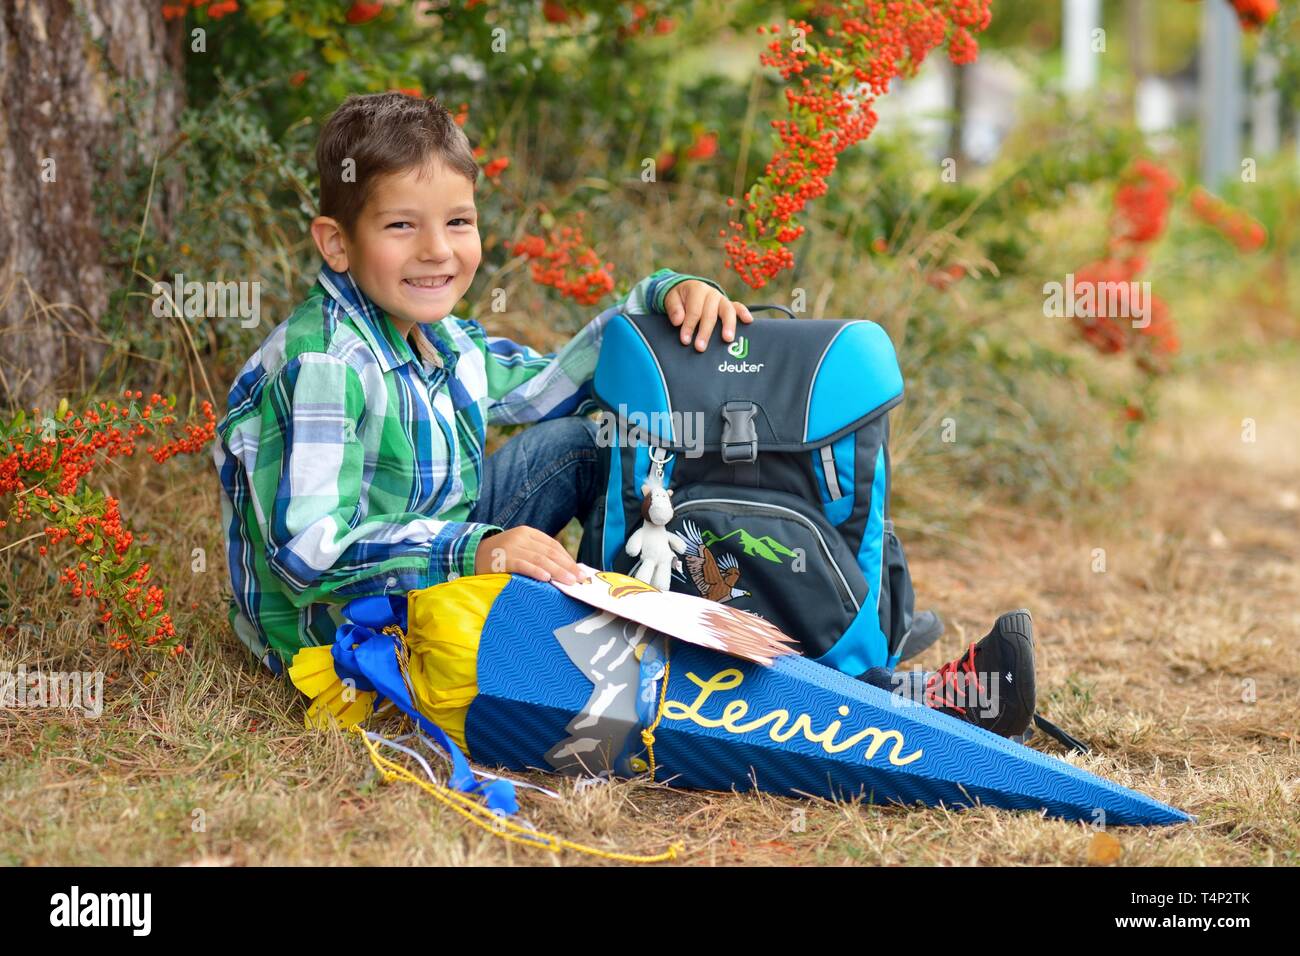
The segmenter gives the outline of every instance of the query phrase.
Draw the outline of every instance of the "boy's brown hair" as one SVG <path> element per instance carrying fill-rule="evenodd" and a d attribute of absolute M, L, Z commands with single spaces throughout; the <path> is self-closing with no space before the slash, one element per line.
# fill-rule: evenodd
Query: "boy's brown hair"
<path fill-rule="evenodd" d="M 330 117 L 321 130 L 315 153 L 320 182 L 320 214 L 335 219 L 348 231 L 353 229 L 378 176 L 424 166 L 436 159 L 477 185 L 479 167 L 466 136 L 445 106 L 433 99 L 424 99 L 394 92 L 349 96 Z"/>

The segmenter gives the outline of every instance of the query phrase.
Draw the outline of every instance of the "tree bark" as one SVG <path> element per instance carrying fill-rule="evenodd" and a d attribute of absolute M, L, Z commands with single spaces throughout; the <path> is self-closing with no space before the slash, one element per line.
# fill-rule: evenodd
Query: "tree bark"
<path fill-rule="evenodd" d="M 152 164 L 156 149 L 174 137 L 183 100 L 181 26 L 169 27 L 156 0 L 6 0 L 0 7 L 0 402 L 7 406 L 49 405 L 61 394 L 75 393 L 94 377 L 108 350 L 100 325 L 111 289 L 130 278 L 108 267 L 94 195 L 97 184 L 110 187 L 132 163 Z"/>

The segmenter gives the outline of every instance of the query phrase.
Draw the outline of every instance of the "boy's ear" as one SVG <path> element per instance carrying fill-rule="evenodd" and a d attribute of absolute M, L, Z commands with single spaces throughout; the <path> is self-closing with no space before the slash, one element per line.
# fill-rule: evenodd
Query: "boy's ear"
<path fill-rule="evenodd" d="M 346 272 L 348 268 L 348 258 L 341 224 L 331 217 L 319 216 L 311 222 L 311 234 L 319 253 L 328 266 L 336 272 Z"/>

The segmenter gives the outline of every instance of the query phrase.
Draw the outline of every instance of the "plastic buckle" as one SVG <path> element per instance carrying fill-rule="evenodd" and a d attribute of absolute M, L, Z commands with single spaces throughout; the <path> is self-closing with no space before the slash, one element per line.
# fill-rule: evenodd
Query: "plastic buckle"
<path fill-rule="evenodd" d="M 724 463 L 731 464 L 756 461 L 758 451 L 757 435 L 754 419 L 757 409 L 753 401 L 727 401 L 722 408 L 723 426 L 721 455 Z"/>

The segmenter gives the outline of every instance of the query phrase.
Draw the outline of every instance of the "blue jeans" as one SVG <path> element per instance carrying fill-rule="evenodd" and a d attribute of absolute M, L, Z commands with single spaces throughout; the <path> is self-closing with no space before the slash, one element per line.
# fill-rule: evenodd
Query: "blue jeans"
<path fill-rule="evenodd" d="M 493 524 L 504 529 L 527 525 L 552 536 L 557 534 L 573 519 L 585 520 L 599 492 L 597 423 L 584 417 L 569 416 L 533 424 L 509 439 L 485 460 L 479 496 L 468 517 L 469 521 Z"/>
<path fill-rule="evenodd" d="M 918 670 L 894 671 L 887 667 L 879 666 L 870 669 L 858 677 L 865 682 L 921 703 L 925 703 L 925 683 L 930 673 Z"/>

